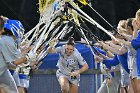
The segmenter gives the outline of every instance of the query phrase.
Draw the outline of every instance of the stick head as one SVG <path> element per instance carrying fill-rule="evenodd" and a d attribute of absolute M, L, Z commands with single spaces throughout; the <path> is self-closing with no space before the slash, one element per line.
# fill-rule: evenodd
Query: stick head
<path fill-rule="evenodd" d="M 13 35 L 14 37 L 15 35 L 16 40 L 14 41 L 18 44 L 20 44 L 22 39 L 23 39 L 23 37 L 24 31 L 25 31 L 23 26 L 20 21 L 16 20 L 7 19 L 9 20 L 5 21 L 4 26 L 4 31 L 11 31 Z"/>
<path fill-rule="evenodd" d="M 8 19 L 4 24 L 4 29 L 8 29 L 8 31 L 11 31 L 16 38 L 17 39 L 22 39 L 23 37 L 24 31 L 25 31 L 23 26 L 20 21 L 16 20 L 14 20 Z"/>

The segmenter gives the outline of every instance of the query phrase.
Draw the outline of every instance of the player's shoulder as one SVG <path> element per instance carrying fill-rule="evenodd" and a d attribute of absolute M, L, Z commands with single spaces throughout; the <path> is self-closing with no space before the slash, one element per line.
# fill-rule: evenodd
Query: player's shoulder
<path fill-rule="evenodd" d="M 0 45 L 4 44 L 5 39 L 2 37 L 0 37 Z"/>
<path fill-rule="evenodd" d="M 73 52 L 74 56 L 78 57 L 80 54 L 80 53 L 75 47 L 74 50 L 74 54 Z"/>
<path fill-rule="evenodd" d="M 60 46 L 56 47 L 56 49 L 61 51 L 64 50 L 65 50 L 65 48 L 63 44 L 62 46 Z"/>
<path fill-rule="evenodd" d="M 13 38 L 10 36 L 3 35 L 2 37 L 1 35 L 1 41 L 11 41 Z"/>
<path fill-rule="evenodd" d="M 7 43 L 11 43 L 15 40 L 11 39 L 13 38 L 9 36 L 4 36 L 0 37 L 0 45 L 5 45 Z"/>

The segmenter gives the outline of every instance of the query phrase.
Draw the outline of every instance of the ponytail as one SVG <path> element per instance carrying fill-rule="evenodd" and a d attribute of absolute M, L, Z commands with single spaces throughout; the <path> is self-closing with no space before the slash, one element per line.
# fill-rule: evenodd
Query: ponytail
<path fill-rule="evenodd" d="M 67 42 L 66 44 L 69 45 L 75 46 L 75 42 L 73 37 L 70 37 Z"/>

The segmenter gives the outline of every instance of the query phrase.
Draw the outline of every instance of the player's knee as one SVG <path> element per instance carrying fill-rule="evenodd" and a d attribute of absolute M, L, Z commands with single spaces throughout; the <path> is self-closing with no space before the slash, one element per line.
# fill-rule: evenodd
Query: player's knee
<path fill-rule="evenodd" d="M 67 88 L 63 88 L 61 89 L 62 93 L 68 93 L 69 91 L 69 89 Z"/>
<path fill-rule="evenodd" d="M 61 86 L 61 89 L 62 93 L 68 93 L 69 89 L 69 87 L 68 86 L 64 84 L 65 85 Z"/>

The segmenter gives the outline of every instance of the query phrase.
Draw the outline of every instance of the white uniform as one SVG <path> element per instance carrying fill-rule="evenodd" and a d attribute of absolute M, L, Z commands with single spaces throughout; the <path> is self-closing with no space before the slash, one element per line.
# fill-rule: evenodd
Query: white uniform
<path fill-rule="evenodd" d="M 121 73 L 121 87 L 126 87 L 130 85 L 130 82 L 129 73 L 126 72 L 124 68 L 120 65 Z"/>
<path fill-rule="evenodd" d="M 24 67 L 22 67 L 22 70 L 19 74 L 19 71 L 16 70 L 19 69 L 19 67 L 17 67 L 15 72 L 15 70 L 10 70 L 11 73 L 15 81 L 17 87 L 19 87 L 28 88 L 29 86 L 29 76 L 23 73 L 26 71 L 24 70 L 28 70 L 29 72 L 28 68 Z M 21 55 L 20 55 L 21 53 L 19 49 L 19 57 L 20 56 L 23 56 Z M 24 68 L 24 69 L 23 70 L 23 68 Z M 21 72 L 22 72 L 22 73 L 21 74 Z M 20 69 L 20 70 L 21 70 L 21 69 Z"/>
<path fill-rule="evenodd" d="M 29 84 L 30 76 L 29 75 L 31 68 L 29 65 L 30 64 L 24 64 L 26 63 L 22 64 L 22 67 L 18 67 L 17 69 L 17 73 L 18 71 L 20 81 L 21 87 L 23 87 L 27 89 L 29 88 Z"/>
<path fill-rule="evenodd" d="M 128 60 L 128 67 L 130 70 L 130 75 L 132 78 L 132 79 L 137 77 L 137 71 L 136 58 L 136 50 L 131 47 L 127 47 L 128 51 L 128 57 L 127 62 Z"/>
<path fill-rule="evenodd" d="M 9 64 L 9 63 L 14 61 L 18 58 L 19 54 L 19 51 L 18 51 L 15 43 L 13 38 L 9 36 L 5 36 L 5 35 L 1 37 L 0 42 L 0 87 L 3 87 L 6 91 L 8 93 L 18 93 L 17 90 L 17 88 L 14 80 L 8 69 L 7 64 Z"/>
<path fill-rule="evenodd" d="M 12 75 L 15 81 L 17 87 L 21 87 L 21 85 L 19 75 L 18 73 L 14 71 L 13 75 Z"/>
<path fill-rule="evenodd" d="M 114 78 L 113 76 L 111 84 L 109 87 L 107 84 L 107 80 L 108 78 L 110 78 L 110 76 L 109 74 L 109 77 L 108 76 L 106 76 L 107 78 L 103 82 L 97 92 L 98 93 L 118 93 L 119 89 L 120 81 L 121 76 L 120 71 L 117 70 L 120 70 L 120 66 L 118 65 L 116 66 L 114 68 L 114 65 L 111 69 L 111 71 L 114 71 Z"/>
<path fill-rule="evenodd" d="M 79 52 L 76 48 L 74 48 L 73 54 L 69 55 L 71 56 L 67 56 L 65 53 L 65 47 L 63 47 L 66 45 L 62 45 L 64 46 L 59 47 L 56 48 L 57 54 L 58 52 L 60 57 L 57 64 L 58 69 L 59 68 L 56 73 L 57 78 L 61 77 L 59 76 L 64 76 L 65 77 L 72 83 L 76 85 L 79 85 L 80 77 L 80 75 L 75 78 L 77 79 L 72 79 L 70 76 L 70 72 L 74 71 L 79 69 L 79 65 L 82 65 L 86 63 L 86 62 L 83 58 Z"/>

